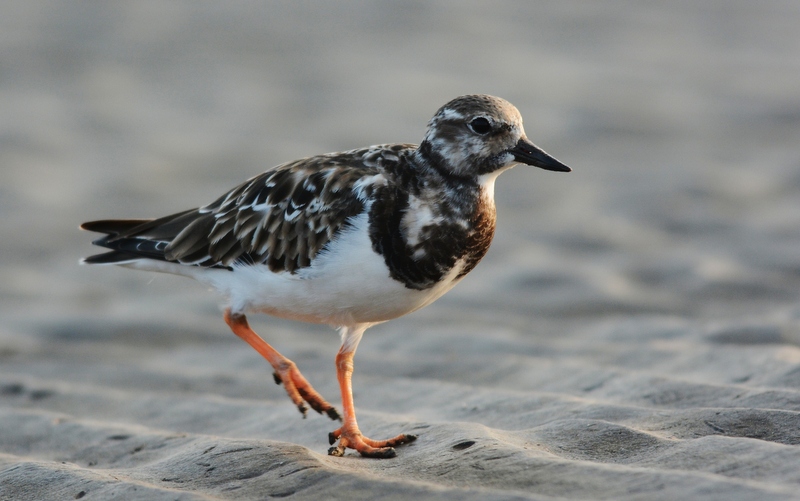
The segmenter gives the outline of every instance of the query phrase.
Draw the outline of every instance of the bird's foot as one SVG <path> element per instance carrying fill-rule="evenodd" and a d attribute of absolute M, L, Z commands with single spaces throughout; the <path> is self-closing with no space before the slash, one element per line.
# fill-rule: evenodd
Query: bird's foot
<path fill-rule="evenodd" d="M 302 414 L 304 418 L 307 416 L 307 408 L 306 403 L 313 409 L 321 414 L 324 413 L 333 420 L 343 420 L 337 410 L 322 397 L 310 384 L 303 376 L 294 363 L 287 359 L 280 367 L 275 367 L 276 372 L 273 374 L 276 384 L 283 384 L 287 393 Z"/>
<path fill-rule="evenodd" d="M 384 459 L 388 458 L 392 458 L 396 456 L 395 446 L 411 443 L 417 439 L 417 435 L 402 434 L 387 440 L 374 440 L 364 437 L 358 429 L 346 430 L 344 426 L 328 434 L 329 435 L 329 442 L 332 446 L 338 440 L 338 445 L 330 448 L 328 454 L 334 456 L 343 456 L 346 449 L 353 449 L 360 453 L 364 457 Z"/>

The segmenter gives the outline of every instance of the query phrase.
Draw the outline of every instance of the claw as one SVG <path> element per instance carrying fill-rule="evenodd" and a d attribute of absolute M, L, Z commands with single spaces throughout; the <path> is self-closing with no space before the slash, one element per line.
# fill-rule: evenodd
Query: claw
<path fill-rule="evenodd" d="M 411 443 L 417 439 L 417 435 L 406 434 L 402 434 L 388 440 L 373 440 L 365 437 L 357 430 L 348 432 L 342 428 L 340 428 L 328 434 L 329 443 L 332 445 L 339 441 L 338 446 L 332 447 L 328 450 L 328 455 L 340 457 L 344 455 L 346 449 L 353 449 L 360 453 L 364 457 L 380 459 L 387 459 L 396 457 L 395 446 Z"/>
<path fill-rule="evenodd" d="M 326 412 L 326 413 L 330 419 L 335 420 L 342 421 L 342 418 L 338 412 L 335 408 L 331 407 Z"/>
<path fill-rule="evenodd" d="M 418 437 L 417 435 L 409 434 L 404 434 L 404 439 L 403 444 L 407 444 L 415 441 Z"/>
<path fill-rule="evenodd" d="M 280 376 L 279 376 L 277 372 L 274 372 L 273 375 L 274 380 L 277 386 L 282 384 L 282 380 Z"/>
<path fill-rule="evenodd" d="M 396 457 L 396 452 L 394 448 L 390 447 L 384 448 L 376 449 L 372 451 L 360 451 L 360 454 L 365 457 L 371 458 L 382 459 L 387 459 Z"/>

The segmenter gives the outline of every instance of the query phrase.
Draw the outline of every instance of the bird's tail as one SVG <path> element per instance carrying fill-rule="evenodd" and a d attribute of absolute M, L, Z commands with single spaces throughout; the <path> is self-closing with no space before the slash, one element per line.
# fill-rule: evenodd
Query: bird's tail
<path fill-rule="evenodd" d="M 81 260 L 81 264 L 122 264 L 143 259 L 167 260 L 165 254 L 165 249 L 185 225 L 184 219 L 188 219 L 197 210 L 191 210 L 158 219 L 130 219 L 102 220 L 87 222 L 80 225 L 80 229 L 106 234 L 91 243 L 95 245 L 108 248 L 110 252 L 90 256 Z"/>
<path fill-rule="evenodd" d="M 150 219 L 126 219 L 124 220 L 104 220 L 92 221 L 81 224 L 80 228 L 84 230 L 106 234 L 103 237 L 93 241 L 94 245 L 110 248 L 115 248 L 111 243 L 122 235 L 129 233 L 134 229 L 147 223 L 153 221 Z M 82 264 L 121 264 L 134 261 L 142 257 L 136 253 L 116 249 L 109 252 L 94 255 L 84 258 L 79 262 Z"/>

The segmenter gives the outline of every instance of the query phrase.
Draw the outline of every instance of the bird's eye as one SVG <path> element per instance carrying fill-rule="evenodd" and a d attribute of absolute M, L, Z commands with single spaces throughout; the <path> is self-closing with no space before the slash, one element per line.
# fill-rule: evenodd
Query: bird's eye
<path fill-rule="evenodd" d="M 488 134 L 492 129 L 491 122 L 490 124 L 489 120 L 483 117 L 477 117 L 468 124 L 470 129 L 477 134 L 482 135 Z"/>

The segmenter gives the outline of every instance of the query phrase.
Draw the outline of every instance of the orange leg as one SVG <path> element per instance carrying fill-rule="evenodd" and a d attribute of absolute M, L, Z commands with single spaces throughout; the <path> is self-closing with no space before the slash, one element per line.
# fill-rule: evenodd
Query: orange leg
<path fill-rule="evenodd" d="M 347 345 L 343 345 L 336 357 L 337 375 L 341 391 L 344 416 L 343 426 L 329 434 L 329 441 L 332 446 L 338 439 L 338 446 L 332 447 L 328 450 L 329 455 L 338 456 L 343 456 L 346 448 L 350 448 L 359 452 L 362 456 L 374 458 L 390 458 L 395 457 L 396 453 L 393 447 L 415 441 L 418 436 L 407 434 L 402 434 L 387 440 L 374 440 L 364 437 L 359 429 L 356 418 L 353 400 L 351 380 L 353 369 L 353 361 L 354 351 L 345 351 Z"/>
<path fill-rule="evenodd" d="M 296 367 L 295 363 L 283 356 L 251 329 L 244 314 L 232 314 L 229 308 L 224 315 L 225 321 L 234 333 L 246 342 L 263 356 L 272 366 L 275 371 L 274 377 L 277 384 L 283 384 L 287 393 L 305 418 L 307 411 L 306 402 L 318 413 L 325 413 L 332 419 L 341 421 L 341 417 L 333 406 L 328 403 L 307 381 Z"/>

